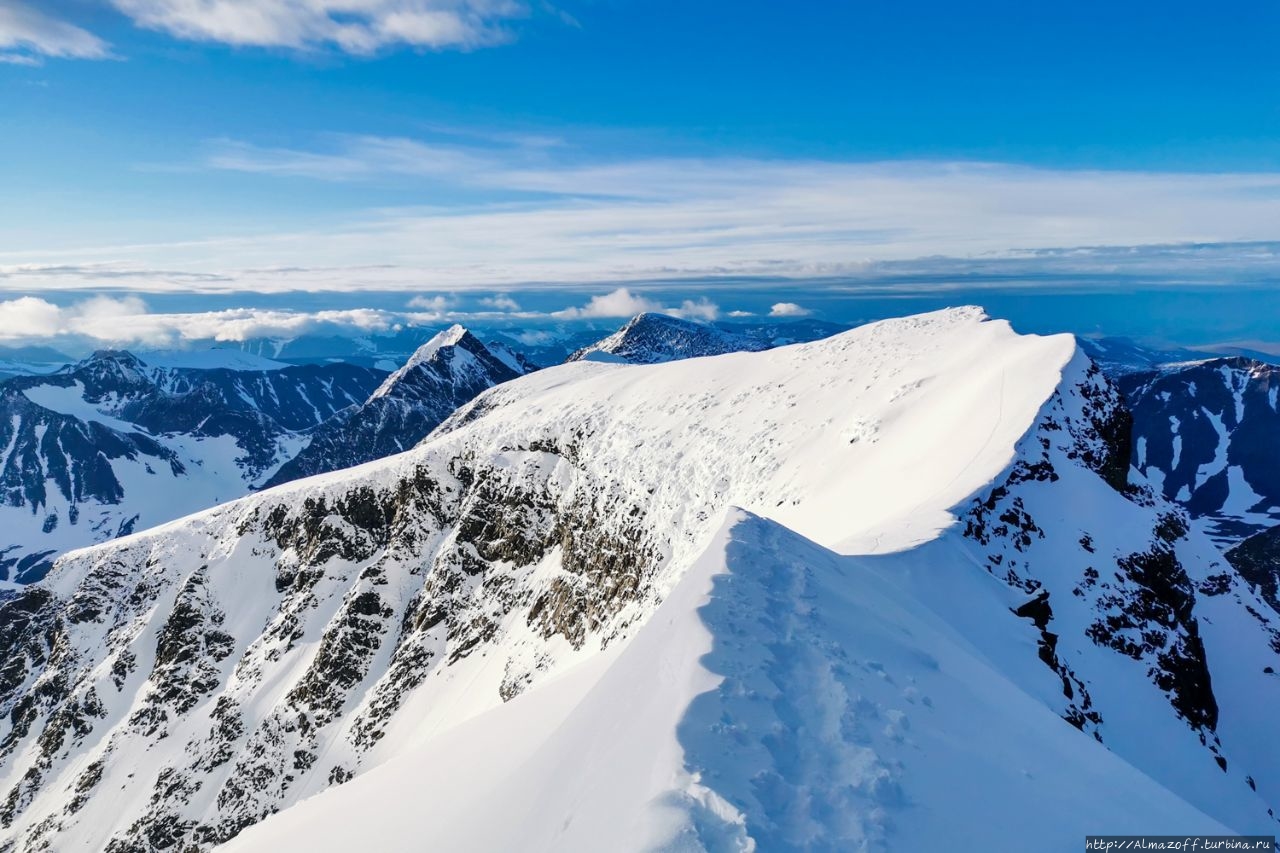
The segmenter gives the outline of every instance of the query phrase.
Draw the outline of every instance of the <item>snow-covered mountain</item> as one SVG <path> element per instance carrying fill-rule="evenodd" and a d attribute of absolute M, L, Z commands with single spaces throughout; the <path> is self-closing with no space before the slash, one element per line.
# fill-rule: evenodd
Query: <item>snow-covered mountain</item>
<path fill-rule="evenodd" d="M 407 325 L 387 332 L 354 337 L 320 334 L 305 334 L 289 339 L 272 339 L 256 338 L 236 343 L 234 351 L 248 358 L 258 358 L 294 364 L 343 362 L 391 370 L 402 364 L 437 333 L 435 327 Z M 583 322 L 578 321 L 571 323 L 559 323 L 536 329 L 522 329 L 504 325 L 487 328 L 484 334 L 486 344 L 495 355 L 501 350 L 509 350 L 536 365 L 558 363 L 574 350 L 598 337 L 598 333 L 582 328 Z"/>
<path fill-rule="evenodd" d="M 784 323 L 728 324 L 716 325 L 686 320 L 663 314 L 649 312 L 637 315 L 615 332 L 602 339 L 571 354 L 567 360 L 616 361 L 637 364 L 652 364 L 688 358 L 739 352 L 760 351 L 781 345 L 818 340 L 846 329 L 836 324 L 807 320 Z"/>
<path fill-rule="evenodd" d="M 1280 522 L 1280 413 L 1276 399 L 1280 389 L 1280 367 L 1245 358 L 1217 358 L 1124 375 L 1118 379 L 1134 415 L 1133 465 L 1164 497 L 1183 505 L 1196 519 L 1203 519 L 1212 536 L 1226 544 L 1233 544 L 1255 532 Z"/>
<path fill-rule="evenodd" d="M 645 366 L 578 361 L 525 376 L 485 392 L 410 452 L 359 468 L 294 483 L 61 559 L 49 577 L 0 606 L 0 842 L 14 849 L 191 850 L 420 850 L 887 850 L 965 847 L 1077 849 L 1085 832 L 1275 833 L 1279 768 L 1280 618 L 1171 504 L 1129 482 L 1129 417 L 1115 389 L 1068 336 L 1020 336 L 971 308 L 870 324 L 816 343 Z"/>
<path fill-rule="evenodd" d="M 646 312 L 637 315 L 615 332 L 589 346 L 570 354 L 569 361 L 589 360 L 626 362 L 637 364 L 648 364 L 741 351 L 755 351 L 769 348 L 766 343 L 751 337 L 730 333 L 707 324 L 682 319 L 658 313 Z"/>
<path fill-rule="evenodd" d="M 482 391 L 535 369 L 531 363 L 501 345 L 491 350 L 467 329 L 456 324 L 422 345 L 407 362 L 388 377 L 361 405 L 338 412 L 314 431 L 307 445 L 279 469 L 265 485 L 273 486 L 304 477 L 354 466 L 407 450 L 415 445 L 463 404 L 471 401 Z"/>
<path fill-rule="evenodd" d="M 300 447 L 306 433 L 338 410 L 364 398 L 386 375 L 370 369 L 341 364 L 256 371 L 152 367 L 128 352 L 103 351 L 52 375 L 16 377 L 0 384 L 0 549 L 0 580 L 26 582 L 41 577 L 57 554 L 139 530 L 244 495 Z"/>

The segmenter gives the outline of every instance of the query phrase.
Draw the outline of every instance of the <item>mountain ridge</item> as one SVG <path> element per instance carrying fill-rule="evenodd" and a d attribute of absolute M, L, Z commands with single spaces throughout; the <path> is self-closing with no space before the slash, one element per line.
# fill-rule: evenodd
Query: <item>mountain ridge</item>
<path fill-rule="evenodd" d="M 801 535 L 833 556 L 808 551 L 809 569 L 784 559 L 763 571 L 795 571 L 795 579 L 865 570 L 899 586 L 890 596 L 911 620 L 862 636 L 867 643 L 900 642 L 906 626 L 947 638 L 935 668 L 916 656 L 859 648 L 857 665 L 833 656 L 830 642 L 791 650 L 813 675 L 851 697 L 890 677 L 962 684 L 971 660 L 953 649 L 975 647 L 989 670 L 982 680 L 1045 709 L 1037 724 L 1068 752 L 1101 755 L 1100 739 L 1151 807 L 1190 825 L 1266 831 L 1279 790 L 1274 725 L 1260 709 L 1278 689 L 1263 663 L 1280 655 L 1267 607 L 1217 555 L 1216 549 L 1163 501 L 1126 477 L 1125 411 L 1117 391 L 1067 336 L 1020 336 L 972 308 L 867 325 L 835 339 L 747 354 L 634 367 L 579 361 L 490 388 L 413 451 L 353 470 L 300 481 L 63 559 L 48 579 L 0 606 L 0 824 L 21 849 L 66 842 L 112 850 L 210 848 L 282 809 L 366 774 L 416 744 L 439 743 L 587 668 L 608 673 L 715 542 L 734 506 L 783 526 L 783 543 Z M 931 712 L 916 706 L 933 693 L 878 693 L 842 707 L 823 754 L 862 756 L 888 787 L 836 809 L 817 802 L 794 827 L 832 844 L 861 838 L 870 850 L 910 837 L 910 826 L 948 826 L 944 803 L 919 799 L 955 764 L 909 761 L 897 741 L 929 737 L 959 723 L 974 698 L 939 687 Z M 821 768 L 773 755 L 779 798 L 734 799 L 750 776 L 716 755 L 717 728 L 658 733 L 657 746 L 703 787 L 679 827 L 721 828 L 714 838 L 769 838 L 788 831 L 773 808 L 825 778 Z M 1105 808 L 1113 790 L 1078 777 L 998 776 L 1005 791 L 1016 782 L 1046 808 L 1073 845 L 1083 825 L 1054 807 L 1064 777 L 1083 806 Z M 594 726 L 565 728 L 567 741 L 530 743 L 555 765 L 579 773 Z M 622 797 L 615 832 L 635 828 L 637 840 L 671 827 L 644 809 L 650 799 Z M 734 684 L 751 685 L 769 663 L 735 658 L 746 668 L 723 675 L 731 722 L 747 711 Z M 730 642 L 754 644 L 751 620 L 770 613 L 749 594 L 728 620 Z M 496 801 L 506 819 L 493 823 L 518 833 L 529 807 L 510 798 Z M 742 716 L 736 732 L 765 748 L 775 727 Z M 963 817 L 975 833 L 999 825 L 1000 802 Z M 822 617 L 823 596 L 799 596 L 794 618 Z M 399 822 L 424 806 L 416 798 L 383 803 Z M 828 613 L 832 642 L 855 628 L 836 612 Z M 627 721 L 627 706 L 596 695 Z"/>

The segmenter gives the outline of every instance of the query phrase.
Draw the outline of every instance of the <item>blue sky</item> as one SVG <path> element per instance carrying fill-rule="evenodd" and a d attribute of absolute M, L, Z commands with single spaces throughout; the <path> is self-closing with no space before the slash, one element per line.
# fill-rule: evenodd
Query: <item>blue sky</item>
<path fill-rule="evenodd" d="M 1214 3 L 682 2 L 619 0 L 119 0 L 0 0 L 0 299 L 27 296 L 65 307 L 91 294 L 136 295 L 150 306 L 194 290 L 209 293 L 209 306 L 260 304 L 264 293 L 286 294 L 300 311 L 319 303 L 403 305 L 406 293 L 560 291 L 565 308 L 585 303 L 565 287 L 599 293 L 660 287 L 669 306 L 743 281 L 781 300 L 864 287 L 918 295 L 943 287 L 966 296 L 1017 279 L 1016 293 L 1258 285 L 1276 281 L 1280 217 L 1280 8 L 1269 0 Z"/>

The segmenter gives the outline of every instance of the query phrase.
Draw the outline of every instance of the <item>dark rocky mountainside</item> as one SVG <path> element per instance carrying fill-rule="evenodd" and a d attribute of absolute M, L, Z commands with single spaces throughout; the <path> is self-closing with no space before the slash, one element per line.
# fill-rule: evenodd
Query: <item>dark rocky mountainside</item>
<path fill-rule="evenodd" d="M 1228 546 L 1280 520 L 1280 408 L 1276 399 L 1280 389 L 1280 367 L 1236 356 L 1125 374 L 1117 380 L 1134 414 L 1133 465 L 1163 497 L 1183 505 L 1195 518 L 1204 519 L 1215 538 Z"/>
<path fill-rule="evenodd" d="M 1226 552 L 1226 557 L 1242 578 L 1251 585 L 1280 616 L 1280 525 L 1253 535 Z"/>

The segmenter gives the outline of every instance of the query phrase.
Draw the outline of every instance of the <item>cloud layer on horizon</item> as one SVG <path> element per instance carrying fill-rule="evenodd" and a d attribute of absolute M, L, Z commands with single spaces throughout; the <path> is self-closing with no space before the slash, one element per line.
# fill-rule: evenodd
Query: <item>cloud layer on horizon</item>
<path fill-rule="evenodd" d="M 312 333 L 347 337 L 391 333 L 405 327 L 434 326 L 455 322 L 534 321 L 620 319 L 651 310 L 685 318 L 709 321 L 719 318 L 720 307 L 706 298 L 684 300 L 679 306 L 670 306 L 620 287 L 608 293 L 593 295 L 586 303 L 548 312 L 524 311 L 507 293 L 478 299 L 479 310 L 459 309 L 457 300 L 447 295 L 417 296 L 407 302 L 406 310 L 363 308 L 318 311 L 238 308 L 197 312 L 152 312 L 140 296 L 94 296 L 62 306 L 38 297 L 26 296 L 0 301 L 0 346 L 43 344 L 57 345 L 61 341 L 73 345 L 163 348 L 182 348 L 197 342 L 237 343 L 255 339 L 288 340 Z"/>
<path fill-rule="evenodd" d="M 421 140 L 335 135 L 312 150 L 264 149 L 240 142 L 218 140 L 190 168 L 255 176 L 260 181 L 350 182 L 421 189 L 423 197 L 438 198 L 441 188 L 465 193 L 468 200 L 428 207 L 382 207 L 347 213 L 344 222 L 327 227 L 249 229 L 246 234 L 212 237 L 190 222 L 191 240 L 149 245 L 143 233 L 133 245 L 76 247 L 0 253 L 0 288 L 29 291 L 41 288 L 234 291 L 449 290 L 576 283 L 763 276 L 868 280 L 916 275 L 1033 275 L 1043 270 L 1119 275 L 1168 272 L 1209 279 L 1231 269 L 1277 277 L 1280 264 L 1280 173 L 1211 174 L 1060 170 L 990 163 L 822 161 L 670 158 L 597 161 L 560 140 L 518 135 L 445 133 Z"/>

